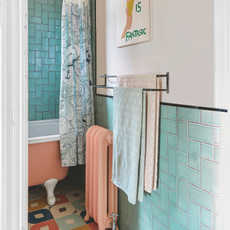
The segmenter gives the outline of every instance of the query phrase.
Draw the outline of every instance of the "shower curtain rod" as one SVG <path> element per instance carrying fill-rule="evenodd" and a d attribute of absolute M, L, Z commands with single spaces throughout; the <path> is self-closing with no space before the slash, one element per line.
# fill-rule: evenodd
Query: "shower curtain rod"
<path fill-rule="evenodd" d="M 168 72 L 164 75 L 156 75 L 156 77 L 166 77 L 166 89 L 157 89 L 145 88 L 142 90 L 147 91 L 164 91 L 168 93 L 169 93 L 169 72 Z M 113 87 L 110 87 L 106 85 L 106 81 L 105 80 L 105 85 L 93 85 L 94 88 L 98 88 L 113 89 Z M 118 76 L 106 76 L 106 74 L 103 76 L 99 76 L 102 78 L 115 78 Z M 106 97 L 113 97 L 108 95 L 107 95 L 95 94 L 98 95 Z"/>

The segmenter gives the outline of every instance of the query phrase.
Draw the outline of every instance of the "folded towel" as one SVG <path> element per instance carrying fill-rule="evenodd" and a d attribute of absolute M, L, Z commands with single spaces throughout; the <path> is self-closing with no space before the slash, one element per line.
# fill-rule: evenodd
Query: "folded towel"
<path fill-rule="evenodd" d="M 160 100 L 161 92 L 146 92 L 146 147 L 145 170 L 145 178 L 144 185 L 145 191 L 150 192 L 157 189 L 158 167 L 158 152 L 159 120 Z M 137 87 L 148 88 L 161 89 L 161 78 L 156 78 L 156 74 L 152 74 L 132 75 L 122 75 L 118 76 L 117 81 L 117 85 L 120 87 Z"/>
<path fill-rule="evenodd" d="M 114 87 L 114 110 L 113 117 L 114 121 L 113 126 L 113 158 L 112 181 L 115 185 L 124 191 L 128 196 L 128 201 L 133 204 L 136 204 L 136 198 L 141 202 L 143 201 L 144 185 L 144 173 L 145 151 L 145 128 L 146 106 L 146 94 L 142 88 L 132 88 Z"/>

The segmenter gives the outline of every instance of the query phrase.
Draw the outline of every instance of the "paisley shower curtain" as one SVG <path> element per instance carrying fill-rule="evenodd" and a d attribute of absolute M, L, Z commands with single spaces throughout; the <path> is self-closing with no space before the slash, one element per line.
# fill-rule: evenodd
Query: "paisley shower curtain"
<path fill-rule="evenodd" d="M 59 125 L 60 137 L 60 142 L 62 165 L 64 167 L 74 166 L 78 164 L 85 164 L 86 132 L 94 123 L 94 107 L 92 81 L 91 42 L 90 0 L 63 0 L 62 15 L 62 56 L 60 98 Z"/>

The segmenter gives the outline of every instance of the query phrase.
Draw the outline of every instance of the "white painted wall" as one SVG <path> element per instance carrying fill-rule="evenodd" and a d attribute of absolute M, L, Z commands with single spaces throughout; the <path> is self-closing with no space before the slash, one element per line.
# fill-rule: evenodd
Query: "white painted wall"
<path fill-rule="evenodd" d="M 189 105 L 214 106 L 214 4 L 212 0 L 150 0 L 151 14 L 151 41 L 144 43 L 122 48 L 117 48 L 116 43 L 116 1 L 108 0 L 101 0 L 97 2 L 97 57 L 98 66 L 97 76 L 105 74 L 110 75 L 161 72 L 170 72 L 170 94 L 163 93 L 162 101 L 165 102 L 185 104 Z M 102 80 L 97 82 L 103 84 Z"/>

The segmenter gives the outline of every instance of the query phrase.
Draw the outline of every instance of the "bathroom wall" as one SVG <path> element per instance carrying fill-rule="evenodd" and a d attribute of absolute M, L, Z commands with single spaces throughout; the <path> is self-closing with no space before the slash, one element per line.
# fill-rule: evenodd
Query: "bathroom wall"
<path fill-rule="evenodd" d="M 119 189 L 119 226 L 121 230 L 132 230 L 136 229 L 145 230 L 151 229 L 156 230 L 161 229 L 180 230 L 187 229 L 196 230 L 201 229 L 203 230 L 216 229 L 216 224 L 218 220 L 218 212 L 219 196 L 217 176 L 219 172 L 218 167 L 218 163 L 220 140 L 220 113 L 202 110 L 192 109 L 161 105 L 160 132 L 159 182 L 158 189 L 151 194 L 145 193 L 144 202 L 138 202 L 135 206 L 130 204 L 127 200 L 126 194 Z M 96 96 L 96 124 L 113 130 L 113 99 Z"/>
<path fill-rule="evenodd" d="M 28 17 L 29 25 L 28 29 L 29 37 L 29 77 L 29 121 L 37 120 L 52 119 L 59 118 L 59 104 L 61 59 L 61 14 L 62 0 L 28 0 L 28 11 L 29 19 Z"/>

